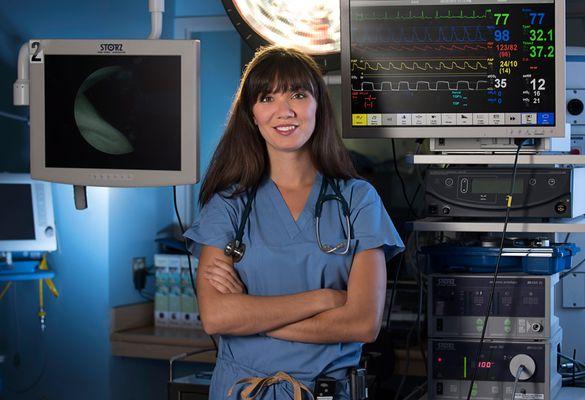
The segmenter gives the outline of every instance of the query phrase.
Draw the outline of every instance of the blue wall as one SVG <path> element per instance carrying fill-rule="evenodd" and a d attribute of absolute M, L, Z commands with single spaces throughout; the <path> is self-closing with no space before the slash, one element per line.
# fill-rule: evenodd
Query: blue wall
<path fill-rule="evenodd" d="M 7 399 L 59 398 L 77 393 L 88 399 L 107 398 L 109 346 L 108 339 L 109 286 L 108 281 L 108 234 L 109 226 L 108 219 L 103 217 L 109 212 L 109 188 L 88 188 L 88 199 L 91 208 L 86 212 L 76 212 L 73 204 L 71 187 L 64 185 L 53 185 L 53 194 L 59 249 L 48 258 L 49 265 L 56 273 L 55 282 L 61 295 L 57 300 L 46 292 L 47 330 L 41 334 L 37 316 L 38 306 L 37 286 L 32 282 L 15 284 L 5 299 L 0 304 L 0 352 L 7 355 L 8 359 L 2 369 L 8 391 L 0 392 Z M 29 387 L 43 371 L 42 380 L 31 390 L 17 396 L 14 391 Z M 11 362 L 18 353 L 23 361 L 18 368 Z"/>
<path fill-rule="evenodd" d="M 240 79 L 240 52 L 241 44 L 237 31 L 229 32 L 209 32 L 196 35 L 195 39 L 201 40 L 201 72 L 202 76 L 201 85 L 201 130 L 200 143 L 201 177 L 203 177 L 212 155 L 227 121 L 227 115 Z M 195 186 L 195 193 L 198 197 L 200 183 Z M 222 87 L 228 90 L 217 90 Z"/>
<path fill-rule="evenodd" d="M 221 0 L 177 0 L 175 7 L 175 14 L 177 17 L 192 16 L 213 16 L 224 15 L 225 12 L 221 3 Z"/>
<path fill-rule="evenodd" d="M 131 263 L 132 257 L 146 257 L 148 265 L 152 265 L 156 235 L 173 223 L 172 190 L 167 188 L 110 189 L 104 188 L 88 188 L 88 209 L 82 212 L 74 210 L 72 186 L 53 184 L 53 195 L 59 250 L 49 257 L 50 266 L 56 273 L 55 282 L 62 296 L 55 300 L 46 292 L 47 330 L 41 335 L 37 316 L 38 300 L 36 285 L 32 283 L 17 283 L 0 303 L 0 355 L 6 355 L 5 363 L 0 363 L 0 378 L 9 388 L 0 389 L 0 399 L 124 399 L 165 398 L 167 362 L 111 357 L 109 341 L 109 315 L 111 307 L 143 301 L 132 287 Z M 12 107 L 12 84 L 16 77 L 16 55 L 21 44 L 30 38 L 145 38 L 151 29 L 147 0 L 103 0 L 92 2 L 65 0 L 23 0 L 18 2 L 0 1 L 0 111 L 27 116 L 29 109 Z M 223 128 L 228 110 L 240 76 L 240 40 L 235 31 L 195 33 L 196 38 L 201 39 L 201 68 L 200 167 L 203 174 Z M 28 130 L 27 125 L 0 117 L 0 170 L 27 172 L 29 163 Z M 172 38 L 173 20 L 177 17 L 225 15 L 219 0 L 166 0 L 163 38 Z M 16 352 L 21 356 L 20 367 L 13 363 Z M 34 387 L 24 393 L 15 393 L 35 383 Z"/>

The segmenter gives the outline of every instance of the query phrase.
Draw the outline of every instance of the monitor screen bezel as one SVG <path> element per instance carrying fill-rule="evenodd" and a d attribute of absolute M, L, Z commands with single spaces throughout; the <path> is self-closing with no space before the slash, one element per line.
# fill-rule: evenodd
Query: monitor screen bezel
<path fill-rule="evenodd" d="M 535 128 L 542 128 L 521 130 L 506 126 L 461 126 L 437 127 L 431 126 L 389 127 L 385 126 L 373 127 L 352 127 L 351 96 L 350 45 L 350 0 L 340 0 L 341 14 L 341 74 L 342 86 L 341 90 L 342 104 L 342 138 L 469 138 L 529 137 L 533 138 L 546 137 L 566 137 L 565 90 L 565 34 L 565 3 L 561 0 L 555 0 L 555 104 L 555 126 Z M 417 0 L 415 6 L 424 5 L 429 2 Z M 486 1 L 474 1 L 473 3 L 461 2 L 462 5 L 477 3 L 486 3 Z M 506 3 L 501 1 L 493 1 L 494 5 Z M 437 0 L 428 4 L 438 4 Z M 452 5 L 459 4 L 456 2 L 447 4 Z M 375 3 L 380 1 L 369 1 Z"/>
<path fill-rule="evenodd" d="M 105 57 L 125 55 L 129 56 L 136 55 L 176 55 L 181 57 L 181 171 L 117 169 L 69 168 L 57 168 L 47 167 L 45 161 L 45 71 L 43 62 L 30 62 L 31 175 L 35 179 L 84 186 L 127 187 L 145 187 L 179 185 L 197 183 L 199 176 L 199 141 L 198 137 L 199 121 L 199 40 L 58 40 L 49 39 L 29 41 L 30 56 L 29 61 L 36 55 L 41 61 L 45 55 L 97 55 Z"/>
<path fill-rule="evenodd" d="M 57 247 L 56 233 L 52 197 L 52 187 L 51 183 L 31 179 L 31 176 L 27 174 L 5 173 L 0 173 L 0 185 L 7 184 L 21 184 L 29 186 L 31 190 L 35 239 L 13 240 L 2 240 L 0 237 L 0 252 L 52 251 L 56 251 Z M 44 218 L 40 217 L 44 214 Z"/>

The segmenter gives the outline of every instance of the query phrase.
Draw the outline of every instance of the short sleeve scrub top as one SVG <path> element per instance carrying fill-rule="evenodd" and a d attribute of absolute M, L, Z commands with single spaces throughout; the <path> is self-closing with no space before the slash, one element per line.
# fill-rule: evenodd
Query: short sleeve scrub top
<path fill-rule="evenodd" d="M 362 250 L 382 247 L 387 260 L 403 250 L 404 246 L 376 191 L 368 182 L 358 179 L 336 181 L 350 208 L 350 218 L 353 234 L 348 255 L 325 254 L 317 245 L 314 213 L 323 177 L 318 173 L 307 202 L 298 219 L 294 220 L 281 194 L 273 181 L 267 177 L 259 184 L 242 240 L 247 248 L 242 260 L 234 265 L 249 295 L 264 296 L 286 295 L 323 288 L 346 290 L 353 257 Z M 285 372 L 313 390 L 315 378 L 323 374 L 339 380 L 337 398 L 349 399 L 347 379 L 348 369 L 357 365 L 360 359 L 362 343 L 312 344 L 275 339 L 261 334 L 246 336 L 221 335 L 218 356 L 211 383 L 209 400 L 239 399 L 239 393 L 246 385 L 237 385 L 229 398 L 227 394 L 230 387 L 242 378 L 270 376 L 279 371 Z M 194 255 L 198 257 L 203 245 L 212 246 L 222 249 L 234 237 L 246 204 L 246 194 L 231 198 L 225 193 L 215 193 L 203 208 L 193 224 L 185 234 Z M 339 203 L 335 201 L 324 202 L 320 223 L 321 243 L 333 245 L 345 240 L 346 222 Z M 287 382 L 280 382 L 265 389 L 258 400 L 293 399 L 292 386 Z M 329 186 L 327 194 L 333 192 Z"/>

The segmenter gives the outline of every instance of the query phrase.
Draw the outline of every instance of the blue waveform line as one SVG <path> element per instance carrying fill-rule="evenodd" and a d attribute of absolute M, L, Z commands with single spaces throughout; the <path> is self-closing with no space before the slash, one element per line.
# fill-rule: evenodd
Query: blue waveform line
<path fill-rule="evenodd" d="M 489 30 L 494 28 L 490 26 L 460 26 L 444 27 L 440 27 L 412 27 L 408 28 L 402 27 L 397 30 L 381 29 L 383 28 L 355 29 L 352 33 L 352 38 L 354 43 L 366 44 L 379 43 L 392 43 L 396 44 L 407 43 L 464 43 L 487 42 L 488 36 L 483 34 L 481 30 Z"/>
<path fill-rule="evenodd" d="M 359 44 L 353 43 L 351 44 L 352 50 L 359 51 L 365 51 L 382 52 L 386 51 L 401 52 L 438 52 L 436 51 L 442 52 L 446 51 L 451 52 L 479 52 L 483 50 L 487 50 L 487 45 L 482 43 L 470 44 L 420 44 L 422 45 L 414 44 L 396 44 L 396 45 L 389 43 L 373 45 L 367 45 L 363 46 Z"/>

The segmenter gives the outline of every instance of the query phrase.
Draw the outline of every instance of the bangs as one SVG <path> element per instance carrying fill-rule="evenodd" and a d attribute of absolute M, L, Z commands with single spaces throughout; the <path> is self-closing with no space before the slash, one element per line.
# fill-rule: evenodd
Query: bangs
<path fill-rule="evenodd" d="M 310 93 L 318 102 L 317 93 L 318 84 L 312 72 L 302 60 L 282 54 L 282 57 L 274 57 L 271 59 L 266 59 L 257 66 L 254 71 L 249 77 L 249 87 L 248 98 L 249 104 L 254 104 L 262 97 L 271 93 L 283 93 L 289 91 L 297 91 L 301 90 Z"/>

